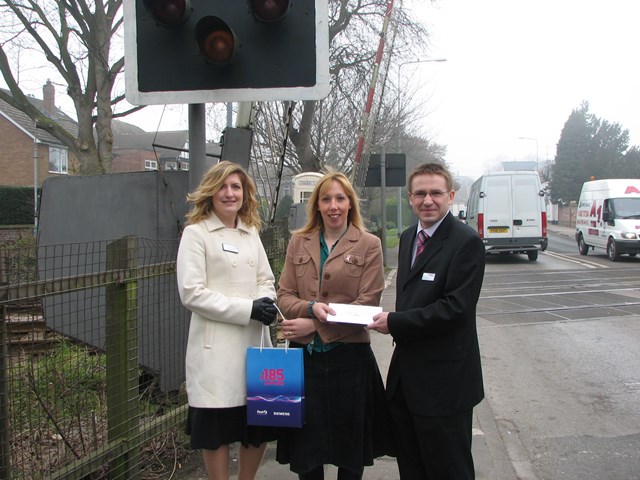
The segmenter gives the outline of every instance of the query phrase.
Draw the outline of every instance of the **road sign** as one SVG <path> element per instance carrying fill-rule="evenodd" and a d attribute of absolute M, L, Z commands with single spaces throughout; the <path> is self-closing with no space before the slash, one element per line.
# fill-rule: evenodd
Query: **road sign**
<path fill-rule="evenodd" d="M 406 185 L 406 155 L 398 153 L 385 154 L 385 187 L 401 187 Z M 369 164 L 365 181 L 365 187 L 381 187 L 381 154 L 371 154 L 369 158 Z"/>

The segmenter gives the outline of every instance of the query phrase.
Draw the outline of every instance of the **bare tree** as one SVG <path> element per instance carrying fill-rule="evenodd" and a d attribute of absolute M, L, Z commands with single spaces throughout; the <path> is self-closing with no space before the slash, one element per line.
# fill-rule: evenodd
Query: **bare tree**
<path fill-rule="evenodd" d="M 28 115 L 38 127 L 50 133 L 62 142 L 77 157 L 79 165 L 71 165 L 72 170 L 82 174 L 106 173 L 111 170 L 113 137 L 111 128 L 112 118 L 129 114 L 140 107 L 114 115 L 113 106 L 123 100 L 124 96 L 113 96 L 114 85 L 124 66 L 124 58 L 120 52 L 112 56 L 112 40 L 119 34 L 122 24 L 122 0 L 0 0 L 0 13 L 3 19 L 0 49 L 0 70 L 10 90 L 10 95 L 0 90 L 0 98 Z M 20 71 L 13 72 L 8 58 L 18 53 L 16 48 L 29 51 L 35 61 L 43 56 L 49 64 L 55 68 L 67 86 L 67 92 L 73 102 L 77 118 L 77 136 L 34 107 L 25 95 L 18 81 Z"/>
<path fill-rule="evenodd" d="M 114 106 L 125 98 L 113 88 L 125 65 L 119 36 L 122 24 L 122 0 L 0 0 L 0 12 L 5 20 L 0 30 L 0 69 L 9 87 L 10 96 L 0 90 L 0 98 L 29 115 L 39 127 L 51 133 L 69 148 L 79 160 L 79 165 L 71 170 L 84 174 L 109 172 L 111 168 L 113 136 L 110 123 L 113 118 L 127 115 L 140 107 L 114 114 Z M 325 164 L 332 164 L 345 171 L 351 168 L 361 119 L 388 0 L 329 0 L 330 71 L 331 93 L 324 101 L 303 101 L 295 105 L 293 122 L 287 137 L 291 146 L 286 165 L 293 171 L 317 171 Z M 8 57 L 16 52 L 16 46 L 44 57 L 57 71 L 66 85 L 76 111 L 78 124 L 77 136 L 37 110 L 28 100 L 16 79 L 21 71 L 13 72 Z M 422 26 L 408 15 L 397 1 L 393 17 L 393 35 L 387 39 L 387 54 L 399 59 L 421 57 L 426 52 L 427 34 Z M 259 104 L 256 122 L 256 146 L 267 146 L 277 153 L 284 141 L 283 120 L 286 109 L 284 104 L 273 102 Z M 380 142 L 387 142 L 389 135 L 397 133 L 391 126 L 398 123 L 394 113 L 395 99 L 380 97 L 380 112 L 386 112 L 377 128 Z M 273 162 L 274 158 L 264 158 L 264 162 Z M 388 122 L 383 129 L 382 121 Z"/>
<path fill-rule="evenodd" d="M 376 58 L 384 15 L 388 4 L 388 0 L 335 0 L 329 2 L 329 26 L 331 91 L 328 97 L 321 101 L 303 101 L 295 104 L 294 117 L 288 137 L 291 147 L 285 159 L 285 166 L 292 172 L 318 171 L 325 165 L 331 165 L 343 171 L 348 171 L 352 168 L 361 120 Z M 392 31 L 387 39 L 386 51 L 387 59 L 392 55 L 396 58 L 418 58 L 427 51 L 427 33 L 419 23 L 408 16 L 405 10 L 398 6 L 393 13 Z M 258 147 L 279 148 L 283 141 L 282 130 L 269 123 L 274 121 L 282 124 L 286 109 L 284 105 L 273 102 L 259 104 L 254 144 Z M 397 116 L 396 97 L 390 98 L 380 95 L 378 99 L 381 113 L 376 120 L 376 142 L 386 143 L 396 133 Z"/>

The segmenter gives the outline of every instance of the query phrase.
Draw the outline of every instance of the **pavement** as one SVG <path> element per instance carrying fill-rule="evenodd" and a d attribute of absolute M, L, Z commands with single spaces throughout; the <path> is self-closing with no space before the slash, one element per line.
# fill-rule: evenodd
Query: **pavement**
<path fill-rule="evenodd" d="M 476 471 L 476 480 L 517 480 L 517 476 L 502 438 L 489 403 L 485 399 L 474 409 L 472 450 Z M 268 444 L 264 459 L 256 477 L 257 480 L 297 479 L 297 475 L 290 471 L 287 465 L 281 465 L 275 461 L 276 443 L 272 442 Z M 387 250 L 385 257 L 386 261 L 386 286 L 381 299 L 381 305 L 385 311 L 393 311 L 396 293 L 395 278 L 397 266 L 397 247 Z M 375 460 L 374 465 L 365 468 L 363 480 L 399 480 L 396 460 L 391 457 L 382 457 Z M 392 340 L 389 336 L 372 332 L 371 344 L 376 356 L 383 379 L 386 375 L 393 350 Z M 206 475 L 199 452 L 194 452 L 173 475 L 172 479 L 206 480 Z M 548 225 L 549 233 L 574 238 L 575 229 L 558 225 Z M 237 468 L 237 445 L 232 450 L 232 458 L 230 466 L 231 478 L 236 478 Z M 337 470 L 334 466 L 325 466 L 325 479 L 330 480 L 336 478 Z"/>
<path fill-rule="evenodd" d="M 571 239 L 575 240 L 575 234 L 576 230 L 575 227 L 570 227 L 564 226 L 557 224 L 549 224 L 547 228 L 549 233 L 570 237 Z"/>

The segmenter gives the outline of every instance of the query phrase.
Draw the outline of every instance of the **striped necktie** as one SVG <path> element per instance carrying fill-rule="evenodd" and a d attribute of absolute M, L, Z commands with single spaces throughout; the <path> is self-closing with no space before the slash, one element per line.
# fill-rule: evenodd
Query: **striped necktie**
<path fill-rule="evenodd" d="M 424 230 L 422 230 L 418 233 L 418 237 L 416 253 L 416 259 L 418 258 L 421 253 L 422 253 L 429 238 L 430 238 Z"/>

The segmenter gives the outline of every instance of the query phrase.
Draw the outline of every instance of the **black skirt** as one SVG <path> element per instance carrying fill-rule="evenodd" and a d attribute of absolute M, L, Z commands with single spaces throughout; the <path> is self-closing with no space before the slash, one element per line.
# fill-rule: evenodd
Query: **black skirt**
<path fill-rule="evenodd" d="M 239 442 L 246 448 L 250 445 L 257 447 L 262 443 L 275 440 L 277 436 L 277 430 L 273 428 L 247 425 L 247 410 L 246 406 L 227 408 L 199 408 L 189 406 L 185 431 L 190 437 L 190 449 L 200 449 L 215 450 L 221 446 Z"/>
<path fill-rule="evenodd" d="M 305 425 L 300 429 L 281 429 L 278 439 L 276 460 L 282 464 L 290 464 L 290 469 L 297 473 L 305 473 L 322 465 L 329 464 L 355 471 L 365 466 L 373 464 L 373 459 L 385 455 L 391 455 L 391 418 L 385 395 L 382 379 L 372 349 L 368 343 L 342 344 L 327 352 L 309 354 L 304 347 L 305 397 Z M 291 344 L 298 347 L 304 346 Z"/>

